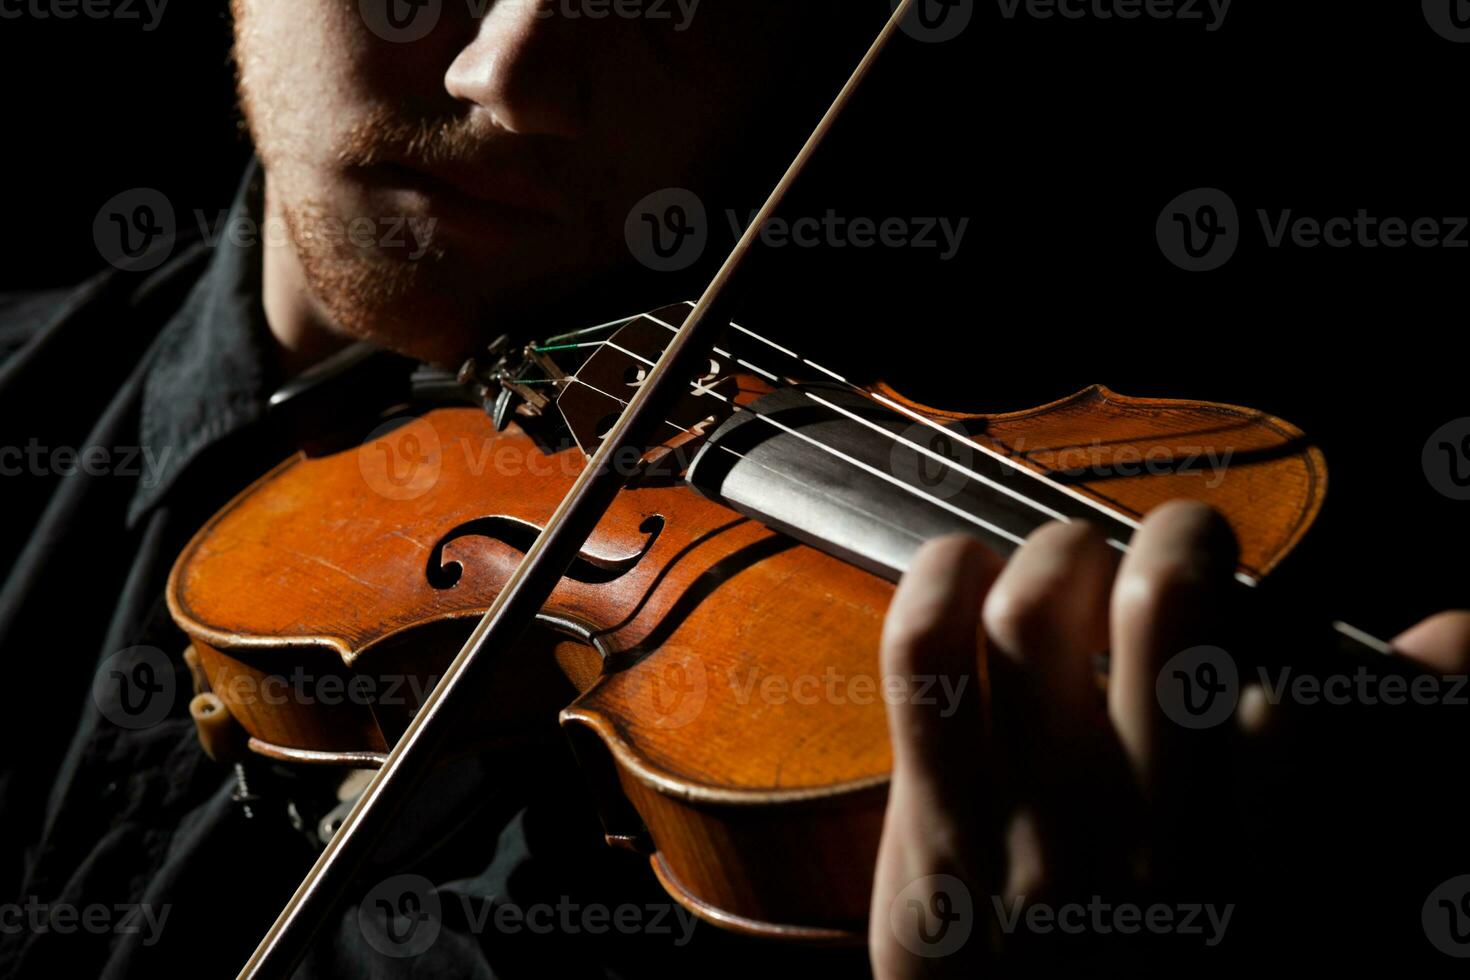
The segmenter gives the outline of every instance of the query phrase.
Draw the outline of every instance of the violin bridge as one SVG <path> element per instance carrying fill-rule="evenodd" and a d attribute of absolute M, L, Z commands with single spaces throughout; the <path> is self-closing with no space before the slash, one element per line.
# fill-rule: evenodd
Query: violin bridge
<path fill-rule="evenodd" d="M 576 372 L 567 378 L 556 404 L 567 426 L 582 452 L 589 457 L 596 451 L 648 375 L 690 310 L 687 305 L 676 305 L 631 320 L 598 347 Z M 640 462 L 640 471 L 673 467 L 681 473 L 705 438 L 734 411 L 738 382 L 722 362 L 712 357 L 704 373 L 689 381 L 688 391 L 677 401 Z"/>

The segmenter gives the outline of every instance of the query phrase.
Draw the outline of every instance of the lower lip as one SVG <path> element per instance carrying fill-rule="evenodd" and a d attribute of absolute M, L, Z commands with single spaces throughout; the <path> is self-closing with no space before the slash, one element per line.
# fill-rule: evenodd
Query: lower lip
<path fill-rule="evenodd" d="M 369 180 L 376 187 L 389 193 L 407 215 L 424 215 L 440 220 L 448 225 L 464 225 L 482 233 L 491 228 L 524 232 L 558 225 L 557 219 L 543 211 L 474 197 L 446 183 L 418 172 L 391 165 L 383 165 L 370 170 Z"/>

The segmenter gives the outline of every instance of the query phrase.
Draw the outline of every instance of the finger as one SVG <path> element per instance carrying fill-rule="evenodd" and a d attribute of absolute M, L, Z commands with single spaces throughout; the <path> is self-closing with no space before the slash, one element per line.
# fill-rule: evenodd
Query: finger
<path fill-rule="evenodd" d="M 1098 698 L 1090 657 L 1108 648 L 1107 597 L 1118 566 L 1118 555 L 1094 525 L 1079 523 L 1051 523 L 1035 531 L 1014 555 L 989 594 L 983 612 L 985 628 L 996 656 L 1003 656 L 1028 677 L 1041 701 L 1035 706 L 1047 713 L 1048 731 L 1076 728 L 1093 710 Z"/>
<path fill-rule="evenodd" d="M 1231 831 L 1229 816 L 1236 802 L 1230 745 L 1238 733 L 1231 723 L 1238 696 L 1238 669 L 1221 634 L 1236 558 L 1234 536 L 1220 515 L 1198 503 L 1166 503 L 1149 515 L 1137 533 L 1121 566 L 1112 599 L 1112 655 L 1108 710 L 1146 804 L 1135 836 L 1142 848 L 1136 853 L 1134 873 L 1160 886 L 1215 887 L 1231 870 L 1227 848 L 1218 846 Z"/>
<path fill-rule="evenodd" d="M 1112 741 L 1107 736 L 1091 658 L 1106 648 L 1108 598 L 1118 558 L 1099 530 L 1084 523 L 1054 523 L 1037 530 L 1014 555 L 987 598 L 982 616 L 991 650 L 998 753 L 1007 770 L 1014 804 L 1006 830 L 1009 865 L 1005 893 L 1013 896 L 1066 892 L 1078 880 L 1099 874 L 1094 857 L 1111 850 L 1104 842 L 1114 832 L 1093 808 L 1077 806 L 1080 799 L 1092 799 L 1119 766 L 1105 757 Z"/>
<path fill-rule="evenodd" d="M 1443 675 L 1458 675 L 1470 673 L 1470 611 L 1459 610 L 1440 613 L 1425 620 L 1401 634 L 1392 641 L 1393 648 L 1405 656 Z"/>
<path fill-rule="evenodd" d="M 979 608 L 1003 561 L 973 538 L 952 537 L 929 542 L 918 551 L 897 590 L 885 621 L 880 656 L 894 762 L 873 882 L 870 916 L 869 947 L 875 976 L 896 978 L 934 974 L 936 965 L 973 974 L 985 944 L 979 935 L 970 937 L 955 954 L 930 960 L 913 953 L 935 947 L 925 929 L 934 921 L 927 910 L 960 915 L 961 936 L 974 929 L 981 896 L 989 893 L 986 874 L 994 848 L 981 780 L 986 726 Z M 931 696 L 891 698 L 889 691 L 917 691 L 916 680 L 937 679 L 928 687 L 931 695 L 941 678 L 949 681 L 949 694 L 942 700 Z"/>
<path fill-rule="evenodd" d="M 1165 767 L 1172 761 L 1184 764 L 1171 749 L 1186 739 L 1191 729 L 1166 716 L 1158 699 L 1158 678 L 1163 667 L 1179 653 L 1218 639 L 1219 601 L 1235 569 L 1236 549 L 1231 529 L 1215 511 L 1199 503 L 1179 501 L 1165 504 L 1150 514 L 1134 537 L 1130 550 L 1121 565 L 1112 598 L 1112 654 L 1109 691 L 1109 716 L 1144 790 L 1155 795 L 1166 780 Z"/>
<path fill-rule="evenodd" d="M 885 620 L 880 656 L 894 764 L 893 780 L 907 791 L 921 794 L 927 807 L 936 813 L 973 812 L 985 724 L 982 688 L 980 605 L 1003 565 L 999 556 L 972 537 L 956 536 L 929 541 L 917 552 L 898 588 Z"/>

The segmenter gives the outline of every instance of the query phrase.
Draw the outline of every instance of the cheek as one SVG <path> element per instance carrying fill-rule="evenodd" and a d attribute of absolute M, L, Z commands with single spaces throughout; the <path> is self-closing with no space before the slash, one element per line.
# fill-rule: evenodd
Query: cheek
<path fill-rule="evenodd" d="M 265 155 L 318 161 L 329 152 L 334 138 L 330 127 L 344 120 L 348 125 L 361 115 L 365 101 L 360 80 L 364 48 L 356 18 L 357 3 L 342 4 L 332 0 L 236 0 L 236 54 L 246 108 L 259 147 Z"/>

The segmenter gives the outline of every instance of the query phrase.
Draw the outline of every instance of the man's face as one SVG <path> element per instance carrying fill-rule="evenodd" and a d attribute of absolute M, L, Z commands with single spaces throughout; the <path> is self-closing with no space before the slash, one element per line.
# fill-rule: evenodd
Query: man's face
<path fill-rule="evenodd" d="M 601 289 L 630 261 L 623 228 L 633 205 L 652 193 L 681 186 L 728 200 L 741 178 L 771 182 L 773 172 L 730 174 L 768 142 L 789 153 L 793 127 L 813 123 L 812 108 L 833 92 L 834 71 L 851 53 L 817 38 L 844 5 L 824 0 L 642 0 L 233 0 L 242 103 L 266 175 L 269 217 L 285 220 L 313 307 L 338 332 L 371 338 L 428 359 L 450 363 L 496 332 L 536 333 L 537 313 Z"/>

